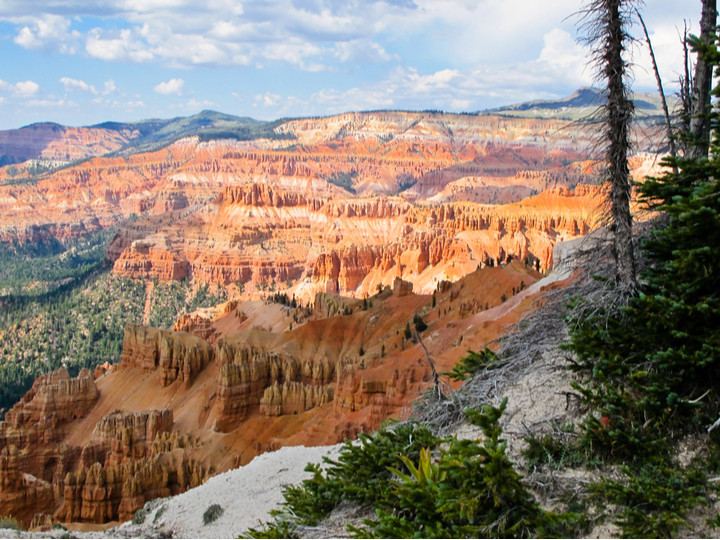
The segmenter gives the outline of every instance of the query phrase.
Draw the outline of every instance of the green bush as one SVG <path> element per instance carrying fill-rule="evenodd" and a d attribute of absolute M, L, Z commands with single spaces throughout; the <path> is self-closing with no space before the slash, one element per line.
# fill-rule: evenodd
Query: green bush
<path fill-rule="evenodd" d="M 625 466 L 621 468 L 625 478 L 621 481 L 605 479 L 592 485 L 590 490 L 603 506 L 608 502 L 619 507 L 619 512 L 615 522 L 621 529 L 624 538 L 669 538 L 675 535 L 680 527 L 687 524 L 685 518 L 688 510 L 698 505 L 708 505 L 706 477 L 697 469 L 682 470 L 662 463 L 657 464 L 645 463 L 641 466 L 636 468 Z"/>
<path fill-rule="evenodd" d="M 167 506 L 163 505 L 155 512 L 155 514 L 153 519 L 153 523 L 156 523 L 161 517 L 165 511 Z"/>
<path fill-rule="evenodd" d="M 132 524 L 136 525 L 140 525 L 144 524 L 145 521 L 148 513 L 146 509 L 144 508 L 139 508 L 134 514 L 132 520 Z"/>
<path fill-rule="evenodd" d="M 600 465 L 601 461 L 596 458 L 588 448 L 578 444 L 578 440 L 566 441 L 557 438 L 550 434 L 545 434 L 539 437 L 533 434 L 524 438 L 527 446 L 523 453 L 527 464 L 528 470 L 532 471 L 535 467 L 546 465 L 554 469 L 560 469 L 570 467 L 591 467 Z"/>
<path fill-rule="evenodd" d="M 429 538 L 489 538 L 526 537 L 557 533 L 557 528 L 571 516 L 553 514 L 541 510 L 523 483 L 506 454 L 506 442 L 500 438 L 503 433 L 498 420 L 505 409 L 507 399 L 498 407 L 484 406 L 481 411 L 471 409 L 465 412 L 472 423 L 481 427 L 484 437 L 482 442 L 450 438 L 447 449 L 441 448 L 433 463 L 429 449 L 423 451 L 417 463 L 407 458 L 402 459 L 409 474 L 397 470 L 390 497 L 375 502 L 378 515 L 377 520 L 367 522 L 368 528 L 355 530 L 363 536 L 382 538 L 424 537 Z"/>
<path fill-rule="evenodd" d="M 457 363 L 450 372 L 442 373 L 455 381 L 462 381 L 470 378 L 484 369 L 491 369 L 500 367 L 505 364 L 500 362 L 498 356 L 493 351 L 486 347 L 483 351 L 476 352 L 468 349 L 468 354 Z"/>
<path fill-rule="evenodd" d="M 316 464 L 305 469 L 314 474 L 300 486 L 286 488 L 283 508 L 273 513 L 275 521 L 261 530 L 250 529 L 246 534 L 255 538 L 293 535 L 297 524 L 315 525 L 343 500 L 375 508 L 377 519 L 366 521 L 364 527 L 348 528 L 358 537 L 522 537 L 542 535 L 562 535 L 578 518 L 573 515 L 548 513 L 539 508 L 507 456 L 499 419 L 506 406 L 505 400 L 499 408 L 485 406 L 482 411 L 467 410 L 467 417 L 483 430 L 483 442 L 453 439 L 438 439 L 421 425 L 410 424 L 399 426 L 394 431 L 382 430 L 372 435 L 361 435 L 359 444 L 346 443 L 336 461 L 325 459 L 327 467 L 324 473 Z"/>
<path fill-rule="evenodd" d="M 210 505 L 203 514 L 203 524 L 207 525 L 214 522 L 222 516 L 225 510 L 219 505 L 215 504 Z"/>

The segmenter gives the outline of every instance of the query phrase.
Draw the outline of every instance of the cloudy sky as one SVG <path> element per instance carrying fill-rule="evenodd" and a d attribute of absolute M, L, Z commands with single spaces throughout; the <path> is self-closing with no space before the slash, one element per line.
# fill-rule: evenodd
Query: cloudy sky
<path fill-rule="evenodd" d="M 323 115 L 352 110 L 385 109 L 440 109 L 448 111 L 472 111 L 539 98 L 562 97 L 593 81 L 593 72 L 585 66 L 588 51 L 578 44 L 580 0 L 0 0 L 0 130 L 40 121 L 52 121 L 74 126 L 103 122 L 189 115 L 207 109 L 264 119 L 292 116 Z M 701 0 L 648 0 L 640 8 L 646 21 L 667 86 L 676 80 L 683 64 L 679 38 L 685 19 L 697 33 Z M 652 91 L 654 80 L 645 51 L 637 47 L 633 53 L 635 88 Z"/>

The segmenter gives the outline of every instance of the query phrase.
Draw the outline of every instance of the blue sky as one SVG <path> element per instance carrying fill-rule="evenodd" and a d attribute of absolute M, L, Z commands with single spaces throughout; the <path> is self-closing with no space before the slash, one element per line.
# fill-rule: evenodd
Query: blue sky
<path fill-rule="evenodd" d="M 384 109 L 440 109 L 448 111 L 472 111 L 539 98 L 561 97 L 593 82 L 593 71 L 585 66 L 588 51 L 576 42 L 582 0 L 79 0 L 0 0 L 0 129 L 9 129 L 40 121 L 52 121 L 71 126 L 88 125 L 109 120 L 124 121 L 155 117 L 184 116 L 208 109 L 261 119 L 331 114 L 353 110 Z M 681 34 L 684 20 L 697 33 L 701 0 L 648 0 L 640 8 L 648 25 L 666 86 L 671 88 L 682 68 Z M 635 89 L 647 91 L 655 89 L 647 53 L 638 46 L 633 52 Z"/>

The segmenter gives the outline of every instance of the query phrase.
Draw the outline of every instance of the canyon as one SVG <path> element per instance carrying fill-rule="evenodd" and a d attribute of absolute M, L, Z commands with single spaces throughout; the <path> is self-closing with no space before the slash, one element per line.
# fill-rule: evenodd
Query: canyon
<path fill-rule="evenodd" d="M 308 303 L 319 290 L 359 297 L 372 293 L 378 285 L 391 285 L 396 275 L 412 282 L 418 291 L 429 292 L 443 279 L 456 280 L 480 265 L 516 257 L 538 263 L 539 270 L 550 269 L 553 244 L 587 233 L 599 224 L 601 189 L 596 186 L 601 170 L 592 153 L 595 125 L 554 120 L 434 113 L 378 112 L 345 114 L 326 118 L 290 120 L 275 128 L 278 139 L 200 141 L 197 137 L 182 139 L 158 151 L 97 158 L 46 175 L 35 182 L 8 183 L 6 166 L 0 176 L 0 243 L 20 245 L 83 237 L 115 225 L 121 227 L 106 253 L 117 274 L 135 278 L 169 280 L 189 279 L 226 286 L 241 284 L 246 295 L 277 284 Z M 630 164 L 638 180 L 657 165 L 652 140 L 639 135 L 644 126 L 635 132 L 637 153 Z"/>
<path fill-rule="evenodd" d="M 319 292 L 312 308 L 287 306 L 266 301 L 231 301 L 207 313 L 185 318 L 177 323 L 187 331 L 128 325 L 120 364 L 82 371 L 72 379 L 64 368 L 40 378 L 0 424 L 0 509 L 25 523 L 79 522 L 102 523 L 129 519 L 146 501 L 182 492 L 216 474 L 249 462 L 255 455 L 287 445 L 330 445 L 378 428 L 388 417 L 407 418 L 411 402 L 434 384 L 424 346 L 440 371 L 450 370 L 468 348 L 477 348 L 500 336 L 512 323 L 542 300 L 542 292 L 529 290 L 542 274 L 516 260 L 506 265 L 478 270 L 453 283 L 443 281 L 433 295 L 414 294 L 411 283 L 400 280 L 364 301 Z M 418 316 L 428 327 L 409 337 L 406 331 Z"/>
<path fill-rule="evenodd" d="M 545 290 L 533 285 L 555 266 L 556 244 L 586 235 L 603 223 L 602 165 L 593 153 L 597 127 L 591 123 L 481 115 L 382 111 L 278 122 L 270 136 L 248 140 L 203 140 L 198 136 L 181 138 L 159 149 L 126 151 L 136 133 L 103 128 L 78 128 L 86 145 L 70 155 L 70 132 L 58 132 L 36 148 L 16 138 L 6 145 L 17 159 L 81 159 L 85 161 L 18 181 L 17 176 L 29 162 L 0 168 L 0 243 L 14 249 L 53 242 L 68 243 L 114 227 L 116 231 L 105 251 L 107 265 L 116 275 L 149 283 L 182 281 L 226 290 L 229 302 L 182 315 L 171 329 L 127 324 L 119 363 L 82 370 L 74 377 L 64 368 L 40 377 L 0 424 L 0 514 L 11 514 L 25 524 L 63 522 L 103 523 L 129 519 L 148 500 L 180 493 L 259 454 L 285 446 L 333 444 L 378 428 L 388 418 L 408 418 L 414 400 L 434 386 L 430 358 L 441 373 L 449 370 L 466 354 L 496 341 L 525 314 L 542 302 Z M 637 181 L 658 169 L 655 138 L 647 136 L 649 124 L 636 126 L 631 171 Z"/>

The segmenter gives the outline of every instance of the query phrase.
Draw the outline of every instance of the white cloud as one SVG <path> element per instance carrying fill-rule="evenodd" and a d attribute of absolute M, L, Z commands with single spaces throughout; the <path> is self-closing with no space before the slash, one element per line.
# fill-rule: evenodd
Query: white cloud
<path fill-rule="evenodd" d="M 87 36 L 85 48 L 87 53 L 91 56 L 104 60 L 112 61 L 119 60 L 130 60 L 136 62 L 146 62 L 154 59 L 155 57 L 151 50 L 148 50 L 145 43 L 137 36 L 137 32 L 130 29 L 124 29 L 118 32 L 106 32 L 98 27 L 90 31 Z"/>
<path fill-rule="evenodd" d="M 117 89 L 115 82 L 112 78 L 104 82 L 104 84 L 103 95 L 107 95 L 112 93 L 116 91 Z"/>
<path fill-rule="evenodd" d="M 119 100 L 111 100 L 101 97 L 93 99 L 93 103 L 97 104 L 97 105 L 114 109 L 130 110 L 134 111 L 138 109 L 141 109 L 146 107 L 145 103 L 141 100 L 131 100 L 127 101 Z"/>
<path fill-rule="evenodd" d="M 198 100 L 191 98 L 184 104 L 184 108 L 189 109 L 195 110 L 200 109 L 205 109 L 215 107 L 217 107 L 217 104 L 209 100 Z"/>
<path fill-rule="evenodd" d="M 93 94 L 97 94 L 97 91 L 93 85 L 90 85 L 84 81 L 70 78 L 68 77 L 63 77 L 58 80 L 65 86 L 65 91 L 78 90 L 91 93 Z"/>
<path fill-rule="evenodd" d="M 77 45 L 81 37 L 78 31 L 69 31 L 71 22 L 67 18 L 47 13 L 37 17 L 24 17 L 15 20 L 19 23 L 24 24 L 13 41 L 24 48 L 35 50 L 51 50 L 66 54 L 74 54 L 77 50 Z"/>
<path fill-rule="evenodd" d="M 256 106 L 261 105 L 265 107 L 273 107 L 277 106 L 282 98 L 279 95 L 268 92 L 264 94 L 259 94 L 255 96 L 255 102 Z"/>
<path fill-rule="evenodd" d="M 368 63 L 373 63 L 386 62 L 395 59 L 400 59 L 395 55 L 391 55 L 383 46 L 376 42 L 365 39 L 337 42 L 334 47 L 334 54 L 341 62 Z"/>
<path fill-rule="evenodd" d="M 679 29 L 674 25 L 660 25 L 650 31 L 650 35 L 653 48 L 664 85 L 668 86 L 676 82 L 683 71 L 683 52 L 680 46 Z M 637 85 L 646 89 L 655 90 L 656 82 L 648 49 L 644 36 L 632 51 L 633 71 Z"/>
<path fill-rule="evenodd" d="M 0 79 L 0 90 L 8 91 L 13 94 L 13 96 L 26 98 L 35 95 L 39 90 L 39 85 L 33 81 L 30 80 L 18 82 L 14 84 L 6 82 Z"/>
<path fill-rule="evenodd" d="M 179 78 L 173 78 L 166 82 L 162 82 L 154 87 L 155 92 L 164 95 L 169 95 L 173 94 L 177 95 L 181 95 L 184 84 L 184 80 Z"/>
<path fill-rule="evenodd" d="M 15 84 L 14 91 L 15 95 L 22 97 L 29 97 L 35 95 L 39 89 L 39 85 L 33 81 L 27 80 Z"/>
<path fill-rule="evenodd" d="M 27 102 L 27 105 L 31 107 L 44 108 L 62 108 L 77 107 L 77 103 L 69 100 L 61 99 L 54 100 L 50 99 L 32 99 Z"/>

